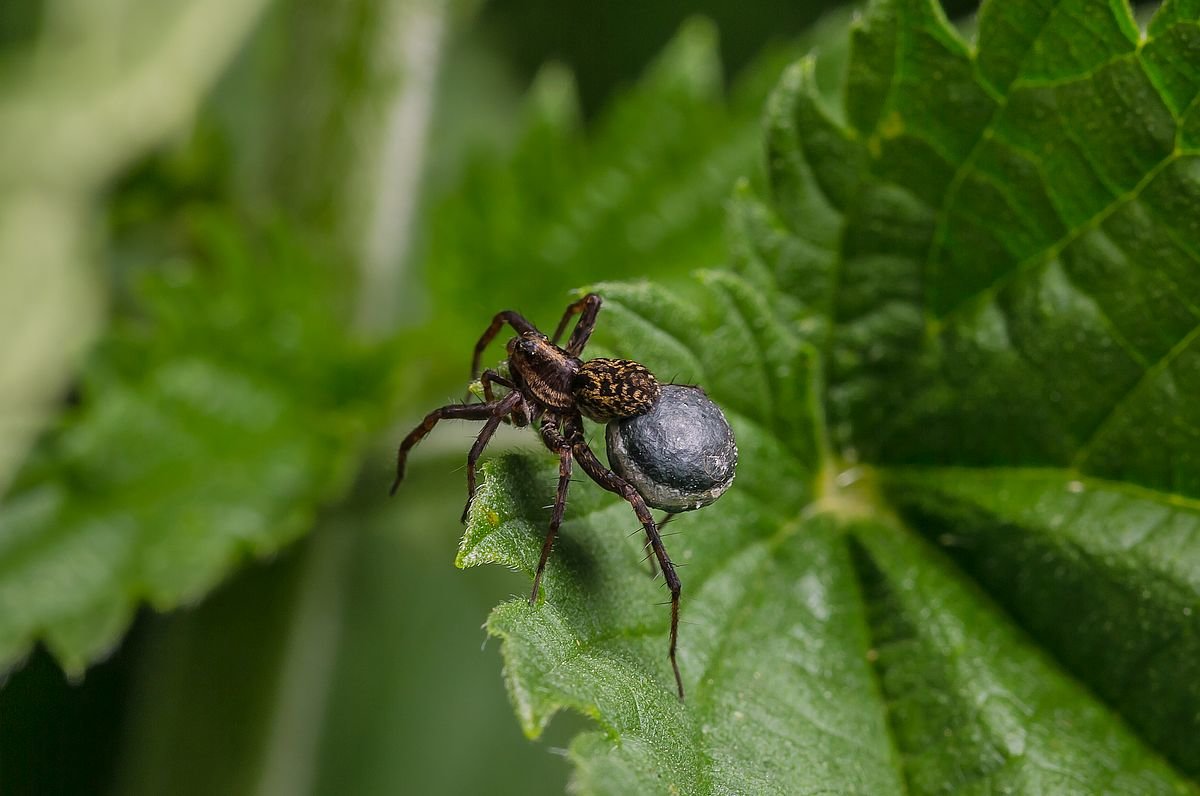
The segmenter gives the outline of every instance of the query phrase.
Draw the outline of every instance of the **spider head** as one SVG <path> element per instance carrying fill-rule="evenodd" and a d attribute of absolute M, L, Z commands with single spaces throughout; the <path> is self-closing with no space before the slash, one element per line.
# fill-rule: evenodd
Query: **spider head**
<path fill-rule="evenodd" d="M 535 331 L 530 331 L 510 340 L 507 345 L 507 351 L 511 363 L 523 370 L 544 370 L 557 364 L 564 358 L 565 352 L 550 342 L 545 335 Z"/>
<path fill-rule="evenodd" d="M 532 360 L 549 344 L 546 336 L 537 332 L 527 332 L 510 340 L 507 345 L 507 352 L 510 357 L 515 356 L 527 360 Z"/>
<path fill-rule="evenodd" d="M 607 422 L 614 419 L 638 416 L 650 411 L 658 400 L 661 388 L 654 376 L 645 366 L 630 360 L 596 358 L 584 363 L 575 375 L 572 385 L 578 409 L 585 416 L 597 422 Z"/>

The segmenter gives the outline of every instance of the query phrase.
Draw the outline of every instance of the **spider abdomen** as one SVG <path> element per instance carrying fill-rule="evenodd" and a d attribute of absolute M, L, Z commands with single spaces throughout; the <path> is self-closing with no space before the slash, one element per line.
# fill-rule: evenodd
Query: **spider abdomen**
<path fill-rule="evenodd" d="M 607 422 L 613 419 L 637 416 L 648 412 L 659 399 L 660 386 L 650 370 L 636 361 L 605 358 L 595 358 L 584 363 L 574 377 L 572 386 L 575 394 L 577 408 L 585 416 L 597 422 Z"/>

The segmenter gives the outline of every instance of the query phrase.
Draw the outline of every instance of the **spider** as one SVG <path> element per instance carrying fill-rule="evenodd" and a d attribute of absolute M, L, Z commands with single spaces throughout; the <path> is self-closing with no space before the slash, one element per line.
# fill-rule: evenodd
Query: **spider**
<path fill-rule="evenodd" d="M 596 325 L 602 297 L 593 293 L 568 306 L 552 337 L 548 337 L 515 311 L 498 312 L 474 348 L 471 379 L 480 378 L 485 403 L 447 405 L 432 411 L 399 445 L 395 480 L 389 493 L 394 494 L 404 477 L 408 454 L 442 419 L 467 419 L 485 422 L 467 456 L 467 499 L 461 520 L 465 523 L 476 489 L 476 462 L 501 423 L 507 421 L 519 427 L 534 425 L 546 447 L 560 458 L 556 498 L 528 600 L 534 606 L 549 556 L 564 515 L 573 462 L 578 464 L 595 483 L 628 501 L 641 524 L 671 594 L 671 617 L 668 656 L 673 670 L 679 698 L 683 699 L 684 691 L 676 656 L 681 584 L 645 498 L 629 482 L 603 465 L 590 448 L 584 435 L 583 416 L 600 423 L 646 414 L 653 408 L 661 392 L 660 384 L 645 366 L 630 360 L 599 358 L 583 361 L 580 357 Z M 518 334 L 507 343 L 509 379 L 493 370 L 480 371 L 481 356 L 506 323 Z M 564 348 L 557 344 L 571 319 L 578 314 L 578 320 Z M 509 392 L 497 399 L 493 386 L 508 388 Z"/>

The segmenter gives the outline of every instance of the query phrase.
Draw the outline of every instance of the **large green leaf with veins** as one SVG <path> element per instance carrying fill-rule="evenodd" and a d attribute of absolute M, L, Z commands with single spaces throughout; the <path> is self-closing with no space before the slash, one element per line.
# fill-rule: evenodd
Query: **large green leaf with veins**
<path fill-rule="evenodd" d="M 587 793 L 1195 793 L 1200 765 L 1200 401 L 1200 2 L 1166 2 L 1141 30 L 1124 2 L 1006 0 L 983 5 L 973 43 L 952 29 L 933 0 L 881 0 L 854 26 L 841 101 L 823 100 L 810 57 L 783 74 L 766 112 L 767 188 L 739 188 L 732 206 L 733 268 L 708 274 L 686 295 L 643 284 L 607 284 L 596 350 L 637 358 L 664 377 L 703 384 L 732 419 L 742 455 L 735 487 L 714 506 L 675 520 L 666 539 L 684 582 L 680 655 L 687 700 L 675 700 L 666 650 L 668 615 L 660 582 L 648 577 L 633 514 L 589 483 L 577 483 L 537 606 L 517 598 L 496 608 L 487 627 L 503 639 L 507 683 L 525 732 L 535 736 L 559 708 L 578 709 L 600 725 L 571 744 L 579 791 Z M 556 471 L 551 457 L 507 457 L 491 462 L 459 555 L 460 566 L 496 562 L 532 573 L 544 534 Z"/>

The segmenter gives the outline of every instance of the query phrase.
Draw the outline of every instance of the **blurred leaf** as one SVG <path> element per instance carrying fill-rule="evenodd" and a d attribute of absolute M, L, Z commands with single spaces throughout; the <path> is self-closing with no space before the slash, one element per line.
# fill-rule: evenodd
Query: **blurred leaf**
<path fill-rule="evenodd" d="M 456 0 L 275 0 L 262 25 L 216 88 L 204 116 L 228 141 L 232 190 L 228 200 L 241 209 L 268 214 L 283 214 L 314 237 L 336 245 L 358 271 L 360 292 L 353 323 L 361 331 L 385 336 L 397 325 L 398 307 L 411 300 L 403 292 L 403 272 L 411 258 L 411 239 L 427 162 L 427 139 L 440 80 L 448 19 L 465 4 Z"/>
<path fill-rule="evenodd" d="M 463 626 L 476 627 L 499 591 L 509 590 L 517 576 L 495 569 L 465 584 L 446 559 L 456 542 L 444 509 L 447 502 L 461 503 L 461 485 L 443 476 L 462 461 L 457 450 L 452 458 L 424 459 L 409 474 L 407 499 L 388 500 L 384 461 L 364 469 L 347 498 L 321 514 L 313 533 L 264 566 L 249 566 L 194 608 L 162 617 L 143 617 L 119 654 L 139 653 L 120 743 L 118 783 L 107 791 L 125 796 L 239 794 L 489 793 L 497 796 L 562 793 L 569 766 L 554 750 L 526 743 L 497 684 L 498 644 L 481 648 L 482 628 L 464 635 Z M 0 764 L 7 758 L 19 766 L 23 747 L 0 750 Z M 24 668 L 0 696 L 11 694 L 30 670 Z M 461 764 L 461 748 L 473 749 L 471 765 Z M 88 670 L 88 684 L 107 669 L 102 665 Z M 113 726 L 111 710 L 102 728 Z"/>
<path fill-rule="evenodd" d="M 380 422 L 390 403 L 392 374 L 385 347 L 366 347 L 345 334 L 349 286 L 339 272 L 315 261 L 282 227 L 256 237 L 224 217 L 201 216 L 195 225 L 197 261 L 176 264 L 146 276 L 140 296 L 144 316 L 119 319 L 84 373 L 80 405 L 48 439 L 0 510 L 0 660 L 10 664 L 35 639 L 43 639 L 67 670 L 75 673 L 116 641 L 140 599 L 162 609 L 198 599 L 247 555 L 268 555 L 310 527 L 315 507 L 342 491 L 357 462 L 363 432 Z"/>
<path fill-rule="evenodd" d="M 784 64 L 803 49 L 799 44 L 767 51 L 726 94 L 713 26 L 701 19 L 689 22 L 635 86 L 617 96 L 591 128 L 581 125 L 573 77 L 555 64 L 544 68 L 530 92 L 524 128 L 510 154 L 480 153 L 431 211 L 430 240 L 423 270 L 435 296 L 443 297 L 435 313 L 440 322 L 450 317 L 462 334 L 443 341 L 448 356 L 474 341 L 479 321 L 503 307 L 514 307 L 530 315 L 557 314 L 570 289 L 585 281 L 654 274 L 662 278 L 682 275 L 692 269 L 717 265 L 726 257 L 722 206 L 736 177 L 752 172 L 760 157 L 759 121 L 763 99 Z M 814 29 L 805 42 L 816 42 L 846 17 L 842 14 Z"/>
<path fill-rule="evenodd" d="M 1141 34 L 1124 3 L 992 1 L 980 13 L 977 48 L 960 39 L 932 0 L 879 0 L 854 28 L 844 96 L 835 109 L 817 88 L 811 57 L 788 69 L 767 108 L 768 199 L 742 187 L 733 205 L 735 274 L 707 274 L 695 295 L 645 286 L 605 285 L 600 343 L 674 378 L 702 383 L 730 414 L 742 453 L 736 487 L 715 506 L 676 520 L 666 543 L 685 568 L 680 661 L 689 698 L 677 703 L 665 654 L 668 614 L 642 567 L 641 543 L 629 507 L 578 484 L 536 608 L 516 599 L 495 609 L 488 628 L 503 639 L 509 691 L 524 729 L 535 736 L 555 711 L 568 706 L 596 719 L 601 728 L 571 745 L 581 792 L 1196 793 L 1200 723 L 1200 471 L 1195 356 L 1200 318 L 1199 154 L 1200 5 L 1168 1 Z M 555 474 L 542 457 L 493 461 L 463 542 L 459 565 L 497 562 L 532 573 L 544 534 Z"/>
<path fill-rule="evenodd" d="M 100 190 L 120 169 L 187 123 L 204 93 L 265 4 L 265 0 L 188 1 L 98 0 L 86 3 L 50 0 L 40 7 L 40 35 L 0 61 L 0 277 L 0 495 L 42 427 L 51 419 L 60 395 L 99 328 L 104 306 L 104 288 L 95 271 L 94 203 Z"/>

